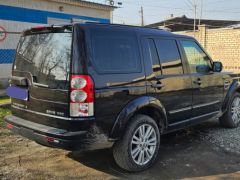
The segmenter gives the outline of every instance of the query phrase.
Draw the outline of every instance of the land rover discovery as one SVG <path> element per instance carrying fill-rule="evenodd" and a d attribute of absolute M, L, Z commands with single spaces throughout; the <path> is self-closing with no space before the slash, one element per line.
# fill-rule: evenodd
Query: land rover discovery
<path fill-rule="evenodd" d="M 211 58 L 194 38 L 175 34 L 159 29 L 106 24 L 86 23 L 87 24 L 55 25 L 34 27 L 23 32 L 18 45 L 15 60 L 13 64 L 10 85 L 7 91 L 12 100 L 12 115 L 5 116 L 6 126 L 14 132 L 46 146 L 61 148 L 71 150 L 89 150 L 105 148 L 112 148 L 113 155 L 116 162 L 121 168 L 130 171 L 138 171 L 145 170 L 153 164 L 159 154 L 160 140 L 161 135 L 167 133 L 214 118 L 220 118 L 220 122 L 223 126 L 232 128 L 238 126 L 240 121 L 240 88 L 238 75 L 232 73 L 222 72 L 222 62 L 213 62 Z"/>

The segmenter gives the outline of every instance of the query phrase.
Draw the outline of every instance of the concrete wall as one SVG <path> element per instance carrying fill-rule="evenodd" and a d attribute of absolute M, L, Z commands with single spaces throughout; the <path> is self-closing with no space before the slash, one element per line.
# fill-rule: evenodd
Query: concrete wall
<path fill-rule="evenodd" d="M 240 73 L 240 28 L 236 28 L 212 29 L 208 29 L 205 25 L 201 25 L 198 32 L 192 33 L 194 32 L 177 32 L 177 34 L 181 34 L 191 36 L 196 38 L 207 51 L 214 61 L 215 60 L 219 60 L 223 63 L 224 69 L 225 70 L 232 71 Z"/>

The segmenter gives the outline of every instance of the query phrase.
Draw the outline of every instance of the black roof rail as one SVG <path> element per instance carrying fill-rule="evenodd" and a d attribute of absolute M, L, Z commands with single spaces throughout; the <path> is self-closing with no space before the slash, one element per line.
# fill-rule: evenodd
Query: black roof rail
<path fill-rule="evenodd" d="M 129 27 L 133 27 L 147 29 L 152 29 L 166 31 L 163 29 L 151 27 L 141 26 L 131 25 L 121 24 L 111 23 L 107 23 L 93 22 L 89 21 L 88 23 L 87 21 L 84 23 L 82 24 L 93 24 L 102 25 L 117 26 Z"/>

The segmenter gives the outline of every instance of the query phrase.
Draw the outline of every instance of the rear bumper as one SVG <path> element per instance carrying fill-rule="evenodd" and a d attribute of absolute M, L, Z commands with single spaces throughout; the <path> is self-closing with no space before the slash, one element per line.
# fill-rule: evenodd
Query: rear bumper
<path fill-rule="evenodd" d="M 108 141 L 107 136 L 98 132 L 92 130 L 84 131 L 76 131 L 72 132 L 62 129 L 51 127 L 44 125 L 32 122 L 12 115 L 7 115 L 4 119 L 7 124 L 7 128 L 11 130 L 15 134 L 17 134 L 27 138 L 33 140 L 38 143 L 46 146 L 59 148 L 69 150 L 90 150 L 108 148 L 112 146 L 113 142 Z M 91 129 L 97 129 L 95 127 Z"/>

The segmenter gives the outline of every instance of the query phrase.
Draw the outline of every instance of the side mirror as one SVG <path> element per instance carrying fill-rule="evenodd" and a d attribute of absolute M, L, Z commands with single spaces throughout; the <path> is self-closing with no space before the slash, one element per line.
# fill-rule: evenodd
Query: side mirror
<path fill-rule="evenodd" d="M 223 67 L 222 63 L 218 61 L 214 61 L 216 62 L 213 62 L 213 72 L 221 72 Z"/>

